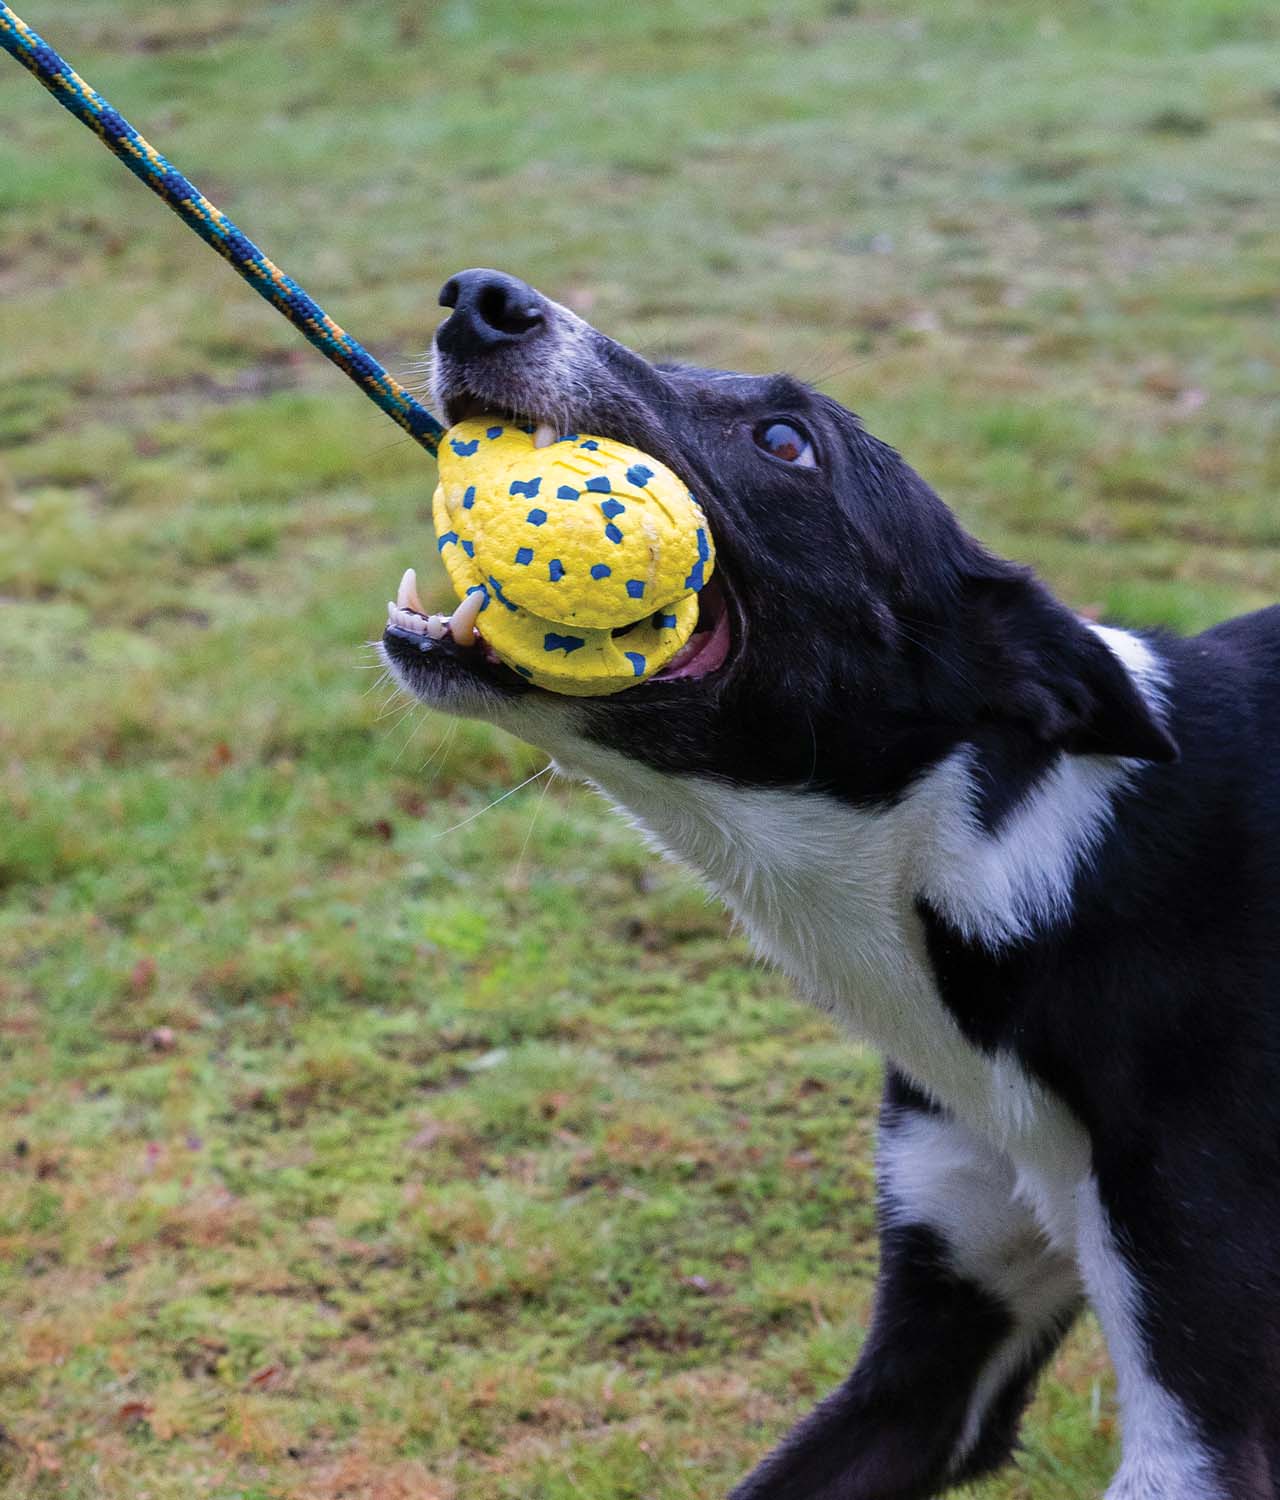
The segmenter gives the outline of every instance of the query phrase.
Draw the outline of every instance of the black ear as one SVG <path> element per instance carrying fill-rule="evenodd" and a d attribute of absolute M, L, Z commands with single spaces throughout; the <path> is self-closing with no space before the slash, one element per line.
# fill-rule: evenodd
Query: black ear
<path fill-rule="evenodd" d="M 1029 573 L 1013 569 L 972 579 L 969 592 L 972 662 L 987 713 L 995 719 L 1019 723 L 1039 740 L 1079 754 L 1106 754 L 1170 764 L 1180 758 L 1176 742 L 1148 703 L 1128 669 L 1098 635 L 1050 595 Z"/>

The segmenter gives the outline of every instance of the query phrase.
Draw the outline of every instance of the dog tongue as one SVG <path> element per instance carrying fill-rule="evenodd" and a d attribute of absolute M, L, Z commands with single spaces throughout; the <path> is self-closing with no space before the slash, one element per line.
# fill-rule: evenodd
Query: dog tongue
<path fill-rule="evenodd" d="M 655 676 L 657 680 L 698 677 L 708 674 L 722 665 L 728 654 L 730 639 L 727 610 L 722 609 L 711 628 L 694 633 L 663 670 Z"/>

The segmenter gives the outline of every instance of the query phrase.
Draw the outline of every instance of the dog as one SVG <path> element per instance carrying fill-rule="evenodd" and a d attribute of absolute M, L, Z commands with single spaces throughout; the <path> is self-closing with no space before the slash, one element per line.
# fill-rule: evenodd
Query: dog
<path fill-rule="evenodd" d="M 654 454 L 683 478 L 707 512 L 719 558 L 692 639 L 662 674 L 615 696 L 565 699 L 531 688 L 470 637 L 388 628 L 379 650 L 405 691 L 449 713 L 486 719 L 547 750 L 562 771 L 592 783 L 667 852 L 695 869 L 801 992 L 886 1057 L 877 1169 L 881 1261 L 870 1333 L 852 1373 L 732 1493 L 731 1500 L 922 1500 L 994 1470 L 1010 1457 L 1034 1382 L 1087 1299 L 1097 1311 L 1117 1374 L 1124 1446 L 1107 1500 L 1259 1500 L 1280 1495 L 1280 606 L 1225 622 L 1194 638 L 1107 628 L 1080 619 L 1027 570 L 985 551 L 902 458 L 838 404 L 794 379 L 649 363 L 514 277 L 476 268 L 446 282 L 433 355 L 433 399 L 449 422 L 491 411 L 556 432 L 600 433 Z"/>

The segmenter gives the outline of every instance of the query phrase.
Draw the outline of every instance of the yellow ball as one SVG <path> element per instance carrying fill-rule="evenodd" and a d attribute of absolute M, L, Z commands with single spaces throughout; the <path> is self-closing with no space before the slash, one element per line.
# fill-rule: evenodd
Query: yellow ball
<path fill-rule="evenodd" d="M 479 588 L 486 594 L 477 629 L 501 660 L 535 685 L 564 694 L 595 695 L 619 691 L 659 672 L 687 641 L 698 619 L 697 594 L 715 566 L 710 530 L 694 497 L 673 471 L 643 452 L 606 439 L 574 434 L 535 450 L 532 431 L 491 417 L 457 423 L 441 440 L 433 513 L 441 556 L 459 599 Z"/>

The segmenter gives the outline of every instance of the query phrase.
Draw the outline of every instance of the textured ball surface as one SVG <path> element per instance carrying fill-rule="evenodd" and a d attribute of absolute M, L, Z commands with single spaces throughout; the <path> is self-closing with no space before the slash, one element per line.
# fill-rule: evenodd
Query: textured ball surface
<path fill-rule="evenodd" d="M 602 438 L 572 434 L 536 450 L 531 430 L 492 417 L 461 421 L 444 436 L 438 454 L 440 481 L 432 506 L 441 556 L 459 598 L 483 588 L 485 601 L 477 627 L 499 659 L 536 685 L 561 693 L 587 695 L 614 693 L 658 673 L 687 641 L 698 620 L 697 594 L 712 572 L 714 557 L 709 527 L 694 497 L 672 470 L 636 449 Z"/>

